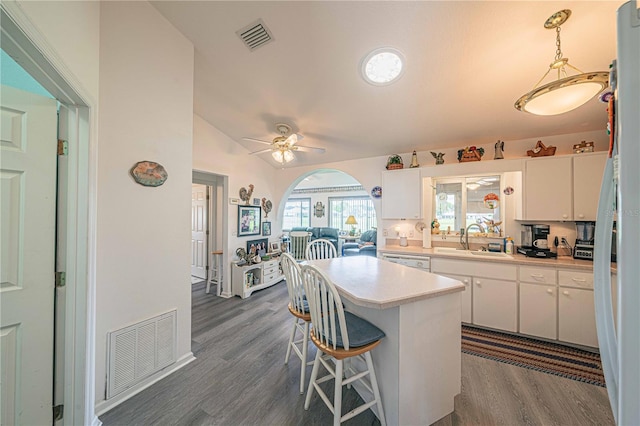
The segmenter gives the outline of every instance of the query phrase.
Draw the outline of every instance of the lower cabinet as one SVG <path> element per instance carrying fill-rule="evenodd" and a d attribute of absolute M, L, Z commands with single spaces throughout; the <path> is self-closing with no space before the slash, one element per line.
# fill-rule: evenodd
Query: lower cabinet
<path fill-rule="evenodd" d="M 517 331 L 517 284 L 512 281 L 508 281 L 473 277 L 473 324 L 499 329 L 515 332 Z"/>
<path fill-rule="evenodd" d="M 520 333 L 551 339 L 557 339 L 557 289 L 556 285 L 543 285 L 524 283 L 520 283 L 519 305 L 520 307 Z"/>
<path fill-rule="evenodd" d="M 232 270 L 232 289 L 234 295 L 239 296 L 243 299 L 248 297 L 255 291 L 269 287 L 281 281 L 284 277 L 280 267 L 278 258 L 256 264 L 239 266 L 233 263 Z"/>
<path fill-rule="evenodd" d="M 560 287 L 560 291 L 558 307 L 558 339 L 561 341 L 594 347 L 598 346 L 595 318 L 594 301 L 594 290 L 571 288 L 566 288 Z"/>
<path fill-rule="evenodd" d="M 455 279 L 463 283 L 466 289 L 461 293 L 461 321 L 464 323 L 472 324 L 472 287 L 471 283 L 472 277 L 453 274 L 447 274 L 443 273 L 439 275 Z"/>

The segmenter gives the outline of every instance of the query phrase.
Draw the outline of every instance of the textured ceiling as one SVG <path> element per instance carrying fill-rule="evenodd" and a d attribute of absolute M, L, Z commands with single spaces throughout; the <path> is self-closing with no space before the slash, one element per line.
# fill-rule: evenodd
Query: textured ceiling
<path fill-rule="evenodd" d="M 489 143 L 498 139 L 513 140 L 601 129 L 606 126 L 605 106 L 594 99 L 581 108 L 559 116 L 543 117 L 518 112 L 513 106 L 515 100 L 534 86 L 555 55 L 555 32 L 543 28 L 544 21 L 557 10 L 568 8 L 574 13 L 562 28 L 562 51 L 571 64 L 585 71 L 607 71 L 615 54 L 615 14 L 622 1 L 538 2 L 501 1 L 403 2 L 281 2 L 159 1 L 152 4 L 195 45 L 195 113 L 252 152 L 266 146 L 241 139 L 247 137 L 269 140 L 276 136 L 275 122 L 287 122 L 305 139 L 299 144 L 326 148 L 326 154 L 296 153 L 297 158 L 289 167 L 419 150 Z M 406 72 L 397 83 L 382 87 L 370 85 L 360 77 L 360 62 L 372 49 L 388 45 L 399 49 L 406 57 Z M 236 32 L 260 17 L 273 34 L 274 41 L 252 52 L 237 37 Z M 277 168 L 269 153 L 260 156 Z"/>

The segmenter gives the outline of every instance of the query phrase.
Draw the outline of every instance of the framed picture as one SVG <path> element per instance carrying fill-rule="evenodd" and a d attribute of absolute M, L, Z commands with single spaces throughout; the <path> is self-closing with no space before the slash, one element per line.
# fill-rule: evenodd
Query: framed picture
<path fill-rule="evenodd" d="M 253 205 L 256 206 L 260 206 L 260 198 L 254 198 L 253 201 Z"/>
<path fill-rule="evenodd" d="M 258 255 L 263 256 L 266 254 L 267 250 L 268 239 L 259 239 L 247 241 L 247 253 L 251 254 L 252 252 Z"/>
<path fill-rule="evenodd" d="M 262 225 L 262 236 L 270 236 L 271 234 L 271 222 L 263 222 Z"/>
<path fill-rule="evenodd" d="M 281 250 L 279 241 L 269 242 L 269 251 L 274 254 L 280 253 Z"/>
<path fill-rule="evenodd" d="M 260 235 L 261 227 L 261 208 L 258 206 L 254 206 L 238 205 L 238 237 L 253 235 Z"/>

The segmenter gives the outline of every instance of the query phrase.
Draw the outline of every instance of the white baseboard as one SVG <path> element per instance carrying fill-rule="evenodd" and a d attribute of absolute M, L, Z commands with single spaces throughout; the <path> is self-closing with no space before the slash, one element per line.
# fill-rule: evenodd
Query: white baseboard
<path fill-rule="evenodd" d="M 108 400 L 104 400 L 97 403 L 95 407 L 96 416 L 102 415 L 113 408 L 149 387 L 160 380 L 168 376 L 196 359 L 191 351 L 183 356 L 175 363 L 170 366 L 140 382 L 137 386 L 131 388 L 119 394 Z M 91 426 L 100 426 L 101 422 L 98 420 L 98 423 Z"/>

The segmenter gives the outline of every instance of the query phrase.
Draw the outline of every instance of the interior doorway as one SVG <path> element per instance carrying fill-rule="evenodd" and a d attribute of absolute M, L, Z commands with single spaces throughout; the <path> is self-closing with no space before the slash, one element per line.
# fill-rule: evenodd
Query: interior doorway
<path fill-rule="evenodd" d="M 192 184 L 192 200 L 191 211 L 192 227 L 191 250 L 191 283 L 195 284 L 208 279 L 208 272 L 209 266 L 208 257 L 208 251 L 209 243 L 208 238 L 209 232 L 208 207 L 210 199 L 210 187 L 202 184 Z"/>

